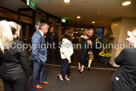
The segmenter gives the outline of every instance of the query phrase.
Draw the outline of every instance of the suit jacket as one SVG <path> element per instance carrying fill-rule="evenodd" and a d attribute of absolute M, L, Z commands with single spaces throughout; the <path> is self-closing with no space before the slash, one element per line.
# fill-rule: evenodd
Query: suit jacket
<path fill-rule="evenodd" d="M 55 33 L 48 32 L 46 37 L 46 41 L 50 43 L 53 43 L 53 41 L 56 45 L 57 46 L 59 41 L 58 38 L 57 34 L 54 32 Z"/>
<path fill-rule="evenodd" d="M 37 31 L 33 34 L 32 39 L 32 60 L 34 60 L 38 62 L 42 62 L 40 63 L 45 64 L 47 60 L 47 51 L 46 44 L 44 38 L 41 34 L 40 31 Z"/>
<path fill-rule="evenodd" d="M 136 91 L 136 48 L 132 48 L 130 49 L 123 49 L 121 52 L 118 56 L 118 57 L 115 58 L 115 63 L 119 65 L 121 66 L 116 70 L 111 79 L 113 83 L 114 82 L 118 82 L 123 90 L 121 91 Z"/>
<path fill-rule="evenodd" d="M 26 51 L 21 47 L 17 47 L 17 45 L 23 45 L 23 43 L 22 42 L 15 39 L 14 39 L 10 47 L 10 50 L 5 49 L 5 50 L 4 54 L 1 50 L 0 53 L 0 76 L 2 79 L 11 80 L 15 80 L 21 78 L 25 76 L 29 77 L 31 74 L 29 66 L 29 63 Z"/>
<path fill-rule="evenodd" d="M 94 51 L 96 43 L 96 38 L 98 38 L 94 35 L 93 34 L 91 38 L 90 36 L 88 40 L 91 40 L 92 42 L 92 46 L 91 44 L 89 49 L 88 47 L 89 52 L 90 50 Z"/>

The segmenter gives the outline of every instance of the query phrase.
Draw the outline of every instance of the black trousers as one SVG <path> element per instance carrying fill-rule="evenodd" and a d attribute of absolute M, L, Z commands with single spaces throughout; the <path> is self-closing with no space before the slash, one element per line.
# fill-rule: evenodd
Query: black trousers
<path fill-rule="evenodd" d="M 66 77 L 64 76 L 70 72 L 70 66 L 67 59 L 62 59 L 62 60 L 61 73 L 60 74 L 64 77 Z"/>
<path fill-rule="evenodd" d="M 22 78 L 15 80 L 3 80 L 4 87 L 4 91 L 25 91 L 26 81 L 27 83 L 27 77 L 22 77 Z"/>

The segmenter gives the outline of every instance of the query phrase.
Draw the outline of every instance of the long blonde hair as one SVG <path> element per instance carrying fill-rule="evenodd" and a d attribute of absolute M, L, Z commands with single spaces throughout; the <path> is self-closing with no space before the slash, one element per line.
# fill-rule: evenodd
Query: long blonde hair
<path fill-rule="evenodd" d="M 88 29 L 85 29 L 83 35 L 86 36 L 87 36 L 88 32 Z"/>
<path fill-rule="evenodd" d="M 4 49 L 9 49 L 10 48 L 10 44 L 13 40 L 13 36 L 10 25 L 9 25 L 8 21 L 4 20 L 0 21 L 0 49 L 4 54 Z"/>

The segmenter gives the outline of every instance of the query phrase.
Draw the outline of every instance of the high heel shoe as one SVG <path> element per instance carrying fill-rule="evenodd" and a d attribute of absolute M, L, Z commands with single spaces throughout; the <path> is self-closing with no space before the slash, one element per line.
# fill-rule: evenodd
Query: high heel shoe
<path fill-rule="evenodd" d="M 82 70 L 80 69 L 82 68 L 78 68 L 78 71 Z"/>
<path fill-rule="evenodd" d="M 70 80 L 67 76 L 66 74 L 65 79 L 65 80 L 70 81 Z"/>
<path fill-rule="evenodd" d="M 58 77 L 60 81 L 63 81 L 64 80 L 60 74 L 59 73 Z"/>
<path fill-rule="evenodd" d="M 80 73 L 84 73 L 85 72 L 80 70 Z"/>
<path fill-rule="evenodd" d="M 65 78 L 65 80 L 70 81 L 70 79 L 69 78 Z"/>

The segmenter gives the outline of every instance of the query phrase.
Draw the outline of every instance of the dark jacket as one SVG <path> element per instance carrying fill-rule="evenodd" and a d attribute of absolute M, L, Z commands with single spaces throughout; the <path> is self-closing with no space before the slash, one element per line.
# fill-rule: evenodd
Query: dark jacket
<path fill-rule="evenodd" d="M 96 38 L 97 38 L 94 34 L 91 38 L 90 36 L 88 40 L 91 40 L 92 41 L 92 45 L 90 45 L 89 49 L 88 47 L 89 52 L 90 50 L 94 51 L 96 43 Z"/>
<path fill-rule="evenodd" d="M 25 76 L 30 77 L 31 73 L 30 74 L 29 63 L 26 51 L 22 48 L 18 46 L 18 47 L 15 45 L 23 45 L 23 43 L 15 39 L 14 39 L 10 47 L 10 50 L 5 49 L 5 50 L 4 54 L 1 50 L 0 53 L 0 76 L 2 79 L 11 80 L 15 80 L 21 78 Z"/>
<path fill-rule="evenodd" d="M 119 88 L 123 90 L 121 91 L 136 91 L 136 48 L 131 49 L 133 48 L 129 49 L 123 49 L 119 55 L 115 58 L 115 63 L 121 66 L 116 70 L 111 79 L 113 83 L 114 82 L 116 84 L 118 84 Z M 119 89 L 118 91 L 120 91 Z"/>
<path fill-rule="evenodd" d="M 51 43 L 52 45 L 53 41 L 56 45 L 57 47 L 58 45 L 59 40 L 57 35 L 54 31 L 54 33 L 48 32 L 46 36 L 46 42 Z"/>

